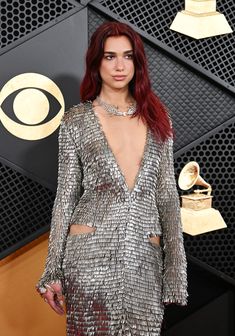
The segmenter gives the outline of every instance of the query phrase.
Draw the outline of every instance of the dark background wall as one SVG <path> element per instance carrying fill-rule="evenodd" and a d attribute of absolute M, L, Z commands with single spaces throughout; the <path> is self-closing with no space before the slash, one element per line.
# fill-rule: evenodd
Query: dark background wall
<path fill-rule="evenodd" d="M 120 20 L 128 23 L 142 35 L 144 41 L 151 79 L 154 90 L 168 107 L 172 117 L 176 133 L 175 148 L 175 170 L 177 178 L 184 164 L 192 160 L 197 161 L 201 168 L 201 176 L 213 186 L 213 206 L 219 209 L 227 225 L 227 229 L 215 231 L 194 237 L 185 234 L 185 244 L 189 265 L 189 306 L 183 307 L 171 306 L 167 308 L 164 329 L 165 335 L 214 335 L 234 335 L 235 234 L 234 211 L 234 123 L 235 118 L 234 77 L 234 50 L 235 40 L 235 33 L 198 40 L 171 31 L 169 27 L 177 12 L 185 7 L 183 0 L 140 1 L 119 1 L 115 0 L 91 1 L 54 0 L 52 1 L 0 1 L 0 47 L 0 97 L 2 87 L 11 79 L 22 73 L 38 73 L 48 77 L 58 85 L 65 99 L 65 109 L 79 102 L 79 84 L 84 71 L 84 56 L 89 38 L 98 25 L 106 20 Z M 49 228 L 51 211 L 56 189 L 57 165 L 57 130 L 47 137 L 40 140 L 29 141 L 16 137 L 6 130 L 0 119 L 0 242 L 2 258 L 39 236 Z M 235 3 L 231 0 L 225 2 L 217 0 L 217 7 L 225 15 L 233 30 L 235 25 Z M 18 91 L 0 105 L 4 113 L 18 122 L 12 110 L 12 104 Z M 52 117 L 58 113 L 57 103 L 48 95 Z"/>

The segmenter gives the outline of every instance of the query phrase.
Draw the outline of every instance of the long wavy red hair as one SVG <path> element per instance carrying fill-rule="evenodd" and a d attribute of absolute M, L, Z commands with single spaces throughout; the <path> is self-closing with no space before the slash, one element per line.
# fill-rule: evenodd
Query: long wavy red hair
<path fill-rule="evenodd" d="M 133 60 L 135 68 L 135 73 L 133 78 L 129 84 L 129 88 L 130 92 L 137 103 L 137 109 L 133 116 L 134 117 L 138 115 L 149 127 L 153 132 L 157 141 L 164 141 L 173 135 L 173 131 L 171 126 L 171 122 L 166 108 L 157 96 L 153 92 L 152 90 L 147 68 L 147 62 L 145 53 L 143 43 L 140 37 L 131 27 L 126 24 L 118 22 L 110 22 L 108 21 L 99 26 L 97 30 L 93 34 L 86 55 L 86 72 L 80 87 L 80 97 L 82 102 L 89 100 L 93 101 L 100 92 L 101 90 L 102 82 L 99 71 L 104 52 L 104 45 L 107 38 L 113 36 L 126 36 L 132 45 L 133 51 Z"/>

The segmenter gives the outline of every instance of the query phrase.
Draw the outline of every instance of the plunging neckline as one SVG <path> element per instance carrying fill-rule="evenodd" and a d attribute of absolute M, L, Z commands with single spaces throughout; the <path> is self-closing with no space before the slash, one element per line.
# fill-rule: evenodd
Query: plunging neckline
<path fill-rule="evenodd" d="M 148 126 L 147 124 L 147 129 L 145 138 L 145 142 L 141 160 L 136 174 L 134 179 L 134 183 L 132 188 L 129 188 L 129 187 L 126 181 L 126 178 L 120 166 L 109 143 L 106 135 L 104 131 L 103 126 L 100 120 L 93 107 L 92 102 L 88 102 L 90 103 L 90 110 L 91 110 L 98 129 L 100 133 L 102 136 L 103 141 L 112 159 L 117 170 L 123 181 L 126 190 L 130 195 L 135 190 L 139 182 L 145 162 L 145 160 L 149 146 L 149 137 L 150 130 Z"/>

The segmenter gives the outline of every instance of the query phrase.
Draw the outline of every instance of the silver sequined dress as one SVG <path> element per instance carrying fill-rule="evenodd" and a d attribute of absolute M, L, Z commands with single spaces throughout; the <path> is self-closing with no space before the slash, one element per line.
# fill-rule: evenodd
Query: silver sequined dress
<path fill-rule="evenodd" d="M 59 152 L 58 185 L 53 209 L 48 253 L 45 270 L 37 285 L 43 285 L 53 280 L 61 280 L 66 301 L 67 313 L 67 336 L 74 336 L 156 336 L 160 334 L 165 302 L 172 302 L 187 305 L 187 288 L 186 261 L 180 217 L 180 209 L 174 174 L 173 159 L 173 143 L 172 139 L 160 144 L 155 141 L 152 132 L 148 127 L 147 139 L 141 164 L 135 182 L 134 188 L 130 190 L 110 148 L 98 117 L 95 113 L 90 101 L 73 107 L 66 112 L 62 120 L 59 133 Z M 78 223 L 96 227 L 94 232 L 76 235 L 68 235 L 69 225 Z M 161 235 L 162 246 L 152 244 L 149 239 L 149 233 Z"/>

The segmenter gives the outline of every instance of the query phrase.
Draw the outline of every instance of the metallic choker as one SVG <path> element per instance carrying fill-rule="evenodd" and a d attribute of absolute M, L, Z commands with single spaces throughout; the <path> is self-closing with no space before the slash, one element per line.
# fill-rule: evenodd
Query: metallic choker
<path fill-rule="evenodd" d="M 105 102 L 98 96 L 97 95 L 96 99 L 99 105 L 103 107 L 108 113 L 120 116 L 126 116 L 134 114 L 136 110 L 136 102 L 130 104 L 128 110 L 125 112 L 120 111 L 118 110 L 118 106 L 112 105 Z"/>

